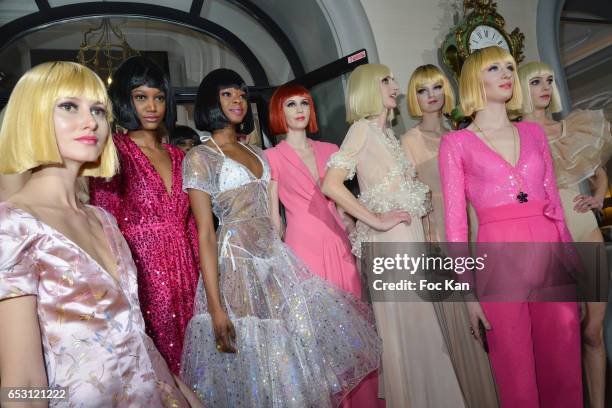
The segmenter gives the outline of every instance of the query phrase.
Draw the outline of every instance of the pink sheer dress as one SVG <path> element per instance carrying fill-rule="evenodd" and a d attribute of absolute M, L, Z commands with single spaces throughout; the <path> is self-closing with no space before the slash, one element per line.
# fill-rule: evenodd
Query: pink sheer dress
<path fill-rule="evenodd" d="M 108 182 L 100 178 L 92 178 L 90 185 L 91 203 L 104 208 L 116 217 L 121 231 L 128 242 L 138 270 L 138 291 L 147 331 L 175 374 L 179 374 L 182 349 L 186 326 L 193 315 L 193 303 L 199 274 L 197 233 L 189 205 L 188 195 L 182 191 L 182 166 L 183 152 L 174 146 L 163 144 L 172 159 L 172 189 L 169 195 L 161 178 L 147 157 L 127 135 L 115 134 L 113 139 L 120 156 L 120 172 Z"/>
<path fill-rule="evenodd" d="M 33 295 L 37 297 L 37 311 L 49 387 L 68 387 L 67 399 L 50 400 L 50 406 L 73 407 L 188 407 L 187 403 L 176 386 L 167 365 L 146 333 L 138 299 L 136 269 L 128 247 L 112 216 L 102 209 L 89 207 L 100 220 L 107 242 L 116 262 L 117 280 L 100 266 L 95 260 L 64 235 L 30 214 L 7 203 L 0 203 L 0 300 L 22 296 Z"/>
<path fill-rule="evenodd" d="M 478 242 L 572 242 L 571 237 L 565 223 L 548 143 L 544 131 L 536 124 L 525 122 L 515 124 L 519 134 L 520 152 L 516 165 L 510 164 L 475 134 L 467 129 L 451 132 L 443 137 L 440 148 L 439 161 L 445 210 L 446 240 L 453 242 L 468 242 L 467 199 L 471 202 L 478 215 Z M 489 353 L 502 407 L 582 407 L 579 316 L 576 302 L 480 302 L 492 328 L 487 334 Z M 512 273 L 522 277 L 538 272 L 532 268 L 516 267 L 516 263 L 493 272 L 499 275 Z M 527 194 L 527 202 L 520 203 L 516 196 L 522 192 Z"/>

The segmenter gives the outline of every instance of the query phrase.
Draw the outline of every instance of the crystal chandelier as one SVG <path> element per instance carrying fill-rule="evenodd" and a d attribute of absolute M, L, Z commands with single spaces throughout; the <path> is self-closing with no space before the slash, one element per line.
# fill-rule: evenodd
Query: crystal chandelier
<path fill-rule="evenodd" d="M 90 68 L 100 76 L 109 86 L 112 81 L 112 75 L 115 69 L 125 60 L 129 57 L 140 54 L 129 45 L 125 36 L 117 26 L 112 25 L 109 18 L 103 18 L 101 23 L 98 27 L 92 28 L 86 31 L 83 36 L 83 40 L 80 46 L 77 57 L 78 62 Z"/>

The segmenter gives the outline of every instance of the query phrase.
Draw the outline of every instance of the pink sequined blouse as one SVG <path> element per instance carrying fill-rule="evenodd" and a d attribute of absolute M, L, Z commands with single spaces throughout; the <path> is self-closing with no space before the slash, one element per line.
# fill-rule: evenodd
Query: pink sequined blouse
<path fill-rule="evenodd" d="M 518 131 L 520 143 L 520 154 L 514 167 L 494 151 L 477 135 L 466 129 L 450 132 L 442 138 L 439 154 L 439 166 L 445 205 L 446 240 L 450 242 L 468 242 L 468 227 L 466 207 L 466 198 L 473 205 L 477 213 L 483 210 L 508 204 L 518 204 L 517 194 L 522 191 L 528 194 L 529 201 L 542 201 L 547 202 L 544 214 L 555 222 L 563 242 L 573 242 L 565 223 L 548 143 L 545 133 L 539 125 L 527 122 L 514 123 Z"/>

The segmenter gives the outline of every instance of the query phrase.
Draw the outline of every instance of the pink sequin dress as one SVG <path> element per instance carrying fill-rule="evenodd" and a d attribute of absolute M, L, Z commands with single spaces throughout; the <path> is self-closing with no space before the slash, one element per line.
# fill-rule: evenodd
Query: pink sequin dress
<path fill-rule="evenodd" d="M 185 330 L 193 313 L 193 303 L 199 274 L 197 233 L 189 205 L 188 195 L 182 191 L 182 166 L 183 152 L 174 146 L 163 144 L 164 149 L 169 152 L 172 163 L 172 192 L 168 193 L 161 178 L 147 157 L 127 135 L 115 134 L 113 139 L 120 156 L 120 173 L 107 182 L 99 177 L 90 181 L 91 203 L 104 208 L 116 217 L 120 229 L 128 242 L 138 270 L 138 292 L 147 331 L 175 374 L 179 373 L 181 356 Z"/>
<path fill-rule="evenodd" d="M 519 134 L 520 152 L 515 165 L 510 164 L 475 134 L 467 129 L 451 132 L 444 136 L 440 145 L 439 162 L 445 210 L 446 240 L 452 242 L 468 242 L 467 199 L 474 207 L 478 216 L 478 242 L 520 242 L 524 243 L 545 242 L 572 242 L 571 237 L 565 223 L 546 135 L 539 125 L 527 122 L 515 124 Z M 582 394 L 580 348 L 580 322 L 576 302 L 480 302 L 492 329 L 487 332 L 490 358 L 502 407 L 572 407 L 582 407 Z M 517 266 L 521 259 L 515 259 L 508 267 L 495 269 L 493 274 L 510 276 L 510 281 L 517 280 L 516 276 L 531 276 L 538 271 L 531 264 L 525 267 Z M 528 194 L 528 202 L 520 203 L 516 197 L 520 191 Z"/>
<path fill-rule="evenodd" d="M 102 209 L 89 206 L 101 223 L 106 241 L 116 263 L 116 279 L 99 265 L 93 258 L 64 235 L 27 212 L 6 203 L 0 203 L 0 300 L 29 295 L 36 296 L 36 305 L 48 384 L 51 388 L 68 387 L 67 398 L 48 401 L 51 407 L 188 407 L 187 403 L 176 386 L 167 365 L 147 335 L 138 299 L 136 269 L 128 247 L 112 216 Z"/>

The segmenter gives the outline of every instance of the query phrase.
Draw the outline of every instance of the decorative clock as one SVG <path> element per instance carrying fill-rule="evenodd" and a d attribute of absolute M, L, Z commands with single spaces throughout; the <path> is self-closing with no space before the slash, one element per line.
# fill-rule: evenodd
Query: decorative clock
<path fill-rule="evenodd" d="M 450 68 L 458 79 L 463 63 L 470 53 L 478 49 L 491 46 L 499 46 L 510 52 L 519 64 L 523 59 L 524 35 L 516 27 L 510 34 L 504 29 L 505 21 L 501 15 L 497 13 L 497 4 L 489 0 L 464 0 L 463 5 L 465 17 L 453 28 L 444 41 L 440 50 L 443 62 Z"/>

